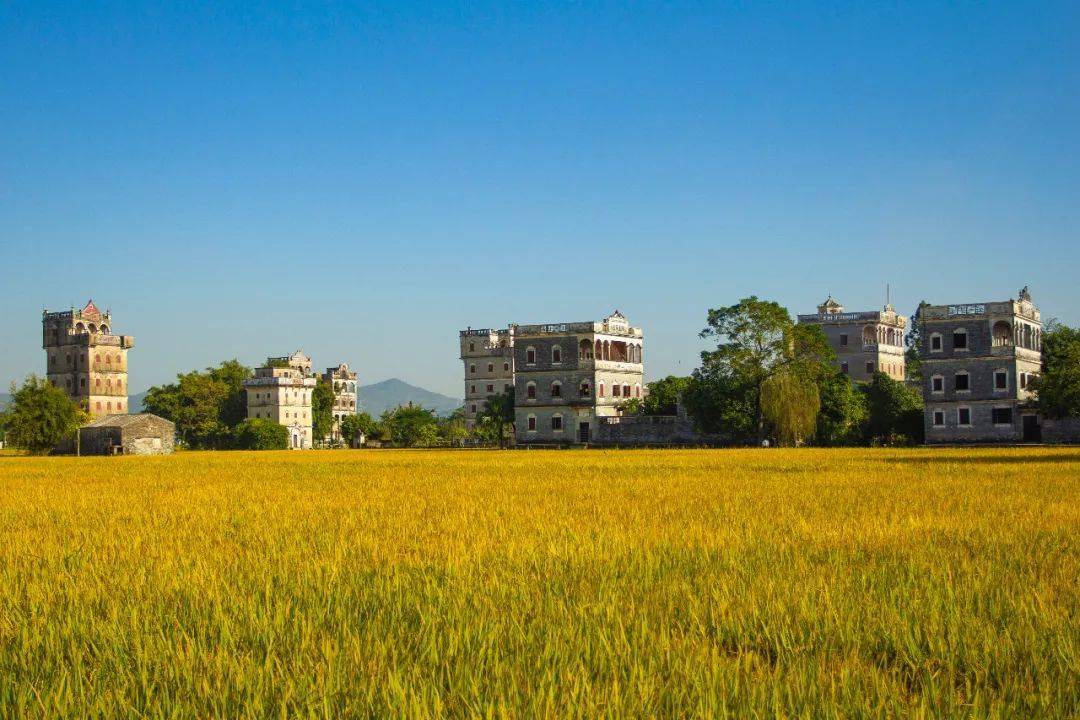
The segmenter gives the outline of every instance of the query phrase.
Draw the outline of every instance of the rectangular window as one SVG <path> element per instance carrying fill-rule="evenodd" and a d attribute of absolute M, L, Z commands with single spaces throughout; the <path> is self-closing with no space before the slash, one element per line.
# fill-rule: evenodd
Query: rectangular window
<path fill-rule="evenodd" d="M 842 334 L 839 336 L 840 340 L 840 345 L 843 346 L 847 346 L 848 344 L 848 335 L 846 334 Z"/>
<path fill-rule="evenodd" d="M 489 362 L 487 369 L 489 373 L 494 371 L 494 364 L 490 363 Z"/>
<path fill-rule="evenodd" d="M 1026 388 L 1027 384 L 1027 373 L 1020 373 L 1019 377 L 1020 383 L 1020 388 L 1022 389 Z"/>
<path fill-rule="evenodd" d="M 1007 390 L 1007 373 L 1000 371 L 995 373 L 994 380 L 996 390 Z"/>
<path fill-rule="evenodd" d="M 552 417 L 551 425 L 553 430 L 557 431 L 562 429 L 562 416 L 556 415 Z"/>
<path fill-rule="evenodd" d="M 874 363 L 872 362 L 867 362 L 866 365 L 866 372 L 871 375 L 874 371 Z"/>
<path fill-rule="evenodd" d="M 957 412 L 958 425 L 963 426 L 971 426 L 971 413 L 970 408 L 959 408 Z"/>
<path fill-rule="evenodd" d="M 945 415 L 944 411 L 940 410 L 935 410 L 933 413 L 933 425 L 936 427 L 941 427 L 945 425 Z"/>
<path fill-rule="evenodd" d="M 493 384 L 489 384 L 488 386 L 487 384 L 486 390 L 489 394 L 494 392 L 494 386 Z"/>
<path fill-rule="evenodd" d="M 504 362 L 503 367 L 504 372 L 509 371 L 509 363 L 505 363 Z"/>
<path fill-rule="evenodd" d="M 556 383 L 552 385 L 551 390 L 551 396 L 554 398 L 561 398 L 561 385 Z"/>
<path fill-rule="evenodd" d="M 969 377 L 968 373 L 960 373 L 955 376 L 954 385 L 956 391 L 966 391 L 970 390 Z"/>
<path fill-rule="evenodd" d="M 561 348 L 553 348 L 552 359 L 554 363 L 561 363 Z"/>
<path fill-rule="evenodd" d="M 942 339 L 940 335 L 933 335 L 931 338 L 931 351 L 940 351 L 942 348 Z"/>
<path fill-rule="evenodd" d="M 1012 408 L 992 408 L 992 420 L 994 425 L 1012 425 Z"/>
<path fill-rule="evenodd" d="M 536 395 L 536 389 L 534 385 L 528 385 L 527 388 L 527 399 L 535 399 Z"/>
<path fill-rule="evenodd" d="M 535 349 L 528 349 L 526 355 L 526 362 L 529 364 L 535 364 Z"/>
<path fill-rule="evenodd" d="M 944 381 L 943 377 L 939 376 L 932 377 L 932 390 L 936 393 L 940 393 L 944 391 Z"/>
<path fill-rule="evenodd" d="M 954 332 L 953 337 L 953 345 L 954 349 L 967 349 L 968 346 L 967 341 L 967 332 Z"/>
<path fill-rule="evenodd" d="M 528 430 L 532 431 L 536 431 L 536 416 L 528 416 Z"/>

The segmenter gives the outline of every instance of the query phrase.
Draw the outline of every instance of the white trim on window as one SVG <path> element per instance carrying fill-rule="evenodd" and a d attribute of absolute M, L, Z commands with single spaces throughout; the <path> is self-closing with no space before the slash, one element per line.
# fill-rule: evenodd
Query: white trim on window
<path fill-rule="evenodd" d="M 966 370 L 962 369 L 955 372 L 954 375 L 954 391 L 957 393 L 971 393 L 971 374 Z M 967 379 L 967 387 L 963 389 L 958 389 L 956 385 L 956 379 L 961 376 L 965 376 Z"/>
<path fill-rule="evenodd" d="M 551 361 L 553 365 L 562 365 L 562 350 L 561 345 L 557 344 L 552 346 L 551 351 Z M 556 354 L 558 354 L 558 358 L 556 358 Z"/>
<path fill-rule="evenodd" d="M 943 375 L 938 374 L 931 377 L 931 394 L 943 394 L 945 390 L 945 379 Z"/>
<path fill-rule="evenodd" d="M 933 429 L 944 429 L 946 425 L 945 418 L 945 409 L 932 409 L 932 421 L 931 425 Z M 937 422 L 940 417 L 941 423 Z"/>
<path fill-rule="evenodd" d="M 1014 421 L 1015 413 L 1013 407 L 1009 405 L 1005 405 L 1003 406 L 993 406 L 991 410 L 991 421 L 994 427 L 1013 427 L 1015 423 Z M 999 410 L 1008 410 L 1010 413 L 1010 421 L 1007 423 L 999 423 L 993 420 L 993 413 Z"/>
<path fill-rule="evenodd" d="M 966 328 L 960 327 L 954 329 L 952 333 L 952 348 L 954 352 L 968 352 L 970 349 L 970 336 Z M 963 335 L 965 339 L 964 347 L 960 348 L 956 347 L 956 335 Z"/>
<path fill-rule="evenodd" d="M 998 368 L 993 371 L 992 376 L 992 390 L 996 393 L 1008 392 L 1010 388 L 1009 385 L 1009 375 L 1006 368 Z M 998 375 L 1003 375 L 1005 380 L 1004 387 L 998 387 Z"/>
<path fill-rule="evenodd" d="M 527 365 L 536 365 L 536 351 L 534 346 L 528 346 L 525 351 L 525 357 Z"/>
<path fill-rule="evenodd" d="M 537 433 L 537 418 L 535 414 L 529 414 L 527 416 L 526 431 L 532 433 Z"/>
<path fill-rule="evenodd" d="M 929 347 L 931 353 L 943 352 L 943 338 L 942 333 L 936 332 L 930 334 L 929 341 Z M 936 349 L 934 346 L 934 342 L 935 338 L 938 341 Z"/>
<path fill-rule="evenodd" d="M 525 391 L 526 400 L 530 402 L 536 402 L 536 383 L 533 381 L 526 382 Z M 530 395 L 530 389 L 532 390 Z"/>
<path fill-rule="evenodd" d="M 552 432 L 563 432 L 565 428 L 565 423 L 563 419 L 563 415 L 560 413 L 556 413 L 551 416 L 551 426 Z M 558 427 L 556 427 L 556 420 L 558 420 Z"/>
<path fill-rule="evenodd" d="M 971 408 L 967 406 L 961 406 L 957 408 L 957 426 L 961 428 L 969 428 L 973 426 Z M 961 421 L 961 413 L 966 411 L 968 416 L 968 422 L 965 423 Z"/>

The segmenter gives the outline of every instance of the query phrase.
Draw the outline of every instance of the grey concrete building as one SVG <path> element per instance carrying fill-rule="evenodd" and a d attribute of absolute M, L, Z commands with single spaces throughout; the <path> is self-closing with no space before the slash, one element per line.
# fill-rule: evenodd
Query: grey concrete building
<path fill-rule="evenodd" d="M 816 324 L 822 328 L 836 354 L 839 368 L 856 382 L 866 382 L 872 379 L 874 373 L 880 371 L 899 381 L 905 380 L 906 368 L 904 349 L 905 317 L 896 313 L 891 304 L 886 304 L 882 311 L 847 312 L 837 300 L 829 296 L 818 308 L 817 314 L 803 314 L 798 316 L 799 324 Z"/>
<path fill-rule="evenodd" d="M 923 305 L 920 311 L 922 368 L 926 443 L 1003 442 L 1036 441 L 1040 439 L 1040 420 L 1030 401 L 1029 380 L 1041 370 L 1041 316 L 1025 286 L 1015 300 L 947 305 Z"/>
<path fill-rule="evenodd" d="M 477 414 L 485 408 L 488 396 L 497 395 L 514 388 L 514 326 L 504 329 L 468 329 L 459 331 L 460 355 L 464 367 L 465 401 L 464 405 L 466 425 L 470 429 L 475 425 Z"/>
<path fill-rule="evenodd" d="M 538 325 L 520 325 L 514 327 L 514 345 L 515 431 L 518 444 L 547 443 L 569 444 L 591 442 L 596 437 L 598 418 L 620 414 L 619 406 L 625 401 L 643 396 L 643 334 L 641 329 L 633 326 L 617 311 L 602 321 Z"/>
<path fill-rule="evenodd" d="M 175 436 L 175 425 L 170 421 L 149 413 L 138 414 L 115 414 L 99 418 L 80 429 L 80 442 L 79 453 L 86 455 L 154 455 L 169 454 L 174 450 Z"/>

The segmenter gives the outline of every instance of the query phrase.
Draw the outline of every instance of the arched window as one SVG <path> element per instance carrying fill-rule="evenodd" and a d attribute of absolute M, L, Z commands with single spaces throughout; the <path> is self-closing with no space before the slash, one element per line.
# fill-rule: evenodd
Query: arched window
<path fill-rule="evenodd" d="M 91 323 L 88 325 L 88 329 L 89 333 L 93 334 L 97 332 L 97 328 L 95 324 Z"/>
<path fill-rule="evenodd" d="M 526 363 L 529 365 L 534 365 L 536 362 L 536 353 L 535 348 L 530 346 L 526 350 Z"/>
<path fill-rule="evenodd" d="M 102 324 L 99 328 L 100 333 L 108 334 L 109 332 L 109 326 L 105 324 Z"/>
<path fill-rule="evenodd" d="M 562 353 L 560 345 L 556 345 L 552 347 L 552 351 L 551 355 L 552 363 L 561 363 L 561 353 Z"/>
<path fill-rule="evenodd" d="M 552 381 L 550 388 L 551 398 L 562 398 L 561 391 L 562 383 L 559 381 Z"/>
<path fill-rule="evenodd" d="M 470 352 L 474 352 L 475 350 L 475 344 L 471 341 L 468 346 L 468 348 Z"/>
<path fill-rule="evenodd" d="M 877 340 L 877 334 L 874 327 L 869 325 L 864 327 L 863 334 L 863 342 L 864 346 L 876 344 Z"/>
<path fill-rule="evenodd" d="M 629 398 L 630 396 L 630 385 L 628 384 L 624 384 L 623 387 L 623 396 Z"/>
<path fill-rule="evenodd" d="M 527 416 L 527 429 L 531 432 L 535 432 L 537 428 L 536 421 L 536 416 L 532 414 Z"/>
<path fill-rule="evenodd" d="M 470 374 L 475 374 L 476 372 L 476 368 L 475 364 L 470 364 L 469 369 Z"/>
<path fill-rule="evenodd" d="M 534 382 L 529 382 L 526 387 L 526 395 L 527 399 L 536 399 L 536 386 Z"/>
<path fill-rule="evenodd" d="M 641 385 L 636 383 L 635 388 L 635 395 L 636 399 L 641 397 Z"/>
<path fill-rule="evenodd" d="M 508 362 L 504 362 L 503 366 L 503 370 L 504 372 L 508 372 L 510 368 L 510 366 Z"/>
<path fill-rule="evenodd" d="M 1005 321 L 998 321 L 993 326 L 992 331 L 993 345 L 996 347 L 1006 347 L 1011 345 L 1012 339 L 1012 330 L 1009 323 Z"/>
<path fill-rule="evenodd" d="M 966 329 L 962 328 L 958 328 L 953 331 L 953 350 L 966 350 L 968 347 L 968 338 Z"/>
<path fill-rule="evenodd" d="M 579 343 L 579 360 L 592 359 L 592 344 L 586 339 L 582 339 Z"/>
<path fill-rule="evenodd" d="M 551 418 L 551 429 L 555 432 L 561 432 L 563 429 L 563 418 L 561 414 L 554 414 Z"/>
<path fill-rule="evenodd" d="M 86 326 L 81 322 L 77 323 L 77 324 L 75 329 L 77 334 L 81 334 L 86 332 Z"/>
<path fill-rule="evenodd" d="M 602 380 L 598 385 L 598 391 L 597 393 L 598 397 L 605 397 L 605 384 Z"/>
<path fill-rule="evenodd" d="M 595 342 L 595 352 L 594 357 L 597 361 L 603 359 L 602 344 L 601 340 L 597 339 Z"/>

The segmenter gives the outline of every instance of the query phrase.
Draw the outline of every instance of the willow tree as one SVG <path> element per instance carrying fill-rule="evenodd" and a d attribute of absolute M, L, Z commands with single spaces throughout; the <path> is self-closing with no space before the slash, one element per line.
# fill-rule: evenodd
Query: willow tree
<path fill-rule="evenodd" d="M 820 397 L 817 384 L 811 379 L 795 373 L 785 371 L 774 374 L 764 381 L 761 390 L 761 407 L 764 418 L 775 430 L 778 443 L 782 445 L 798 445 L 814 434 L 820 409 Z"/>

